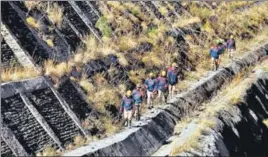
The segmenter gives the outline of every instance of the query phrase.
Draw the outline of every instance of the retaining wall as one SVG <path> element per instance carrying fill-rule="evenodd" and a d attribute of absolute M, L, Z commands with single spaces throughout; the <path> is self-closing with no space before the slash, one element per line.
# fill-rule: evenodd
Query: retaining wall
<path fill-rule="evenodd" d="M 261 75 L 257 80 L 247 91 L 243 99 L 242 103 L 235 104 L 228 110 L 224 110 L 219 112 L 215 118 L 216 122 L 216 126 L 213 128 L 208 130 L 208 132 L 200 137 L 200 147 L 189 151 L 178 154 L 178 156 L 268 156 L 268 151 L 267 147 L 268 143 L 268 127 L 263 124 L 263 120 L 268 118 L 268 73 L 266 72 Z M 184 133 L 189 133 L 189 130 L 185 130 Z M 196 128 L 198 124 L 195 124 L 194 128 Z"/>
<path fill-rule="evenodd" d="M 255 49 L 256 50 L 248 54 L 241 59 L 234 62 L 227 67 L 223 68 L 212 75 L 205 80 L 201 80 L 195 87 L 184 93 L 179 95 L 171 100 L 170 99 L 169 105 L 165 106 L 164 110 L 159 109 L 155 109 L 144 117 L 143 116 L 141 121 L 142 125 L 134 127 L 111 137 L 92 143 L 88 145 L 67 153 L 63 156 L 105 156 L 130 155 L 134 156 L 149 155 L 156 151 L 163 143 L 166 139 L 172 135 L 176 120 L 178 120 L 186 114 L 190 112 L 203 102 L 210 99 L 214 95 L 215 95 L 222 85 L 226 84 L 232 78 L 244 68 L 251 66 L 255 64 L 262 58 L 268 55 L 268 42 L 262 46 Z M 142 143 L 148 142 L 153 144 L 144 145 L 139 142 L 140 138 L 134 138 L 137 137 L 144 137 Z M 151 120 L 145 119 L 152 116 Z M 162 124 L 160 128 L 158 124 Z M 161 132 L 161 136 L 159 135 Z M 142 150 L 144 151 L 137 151 Z"/>

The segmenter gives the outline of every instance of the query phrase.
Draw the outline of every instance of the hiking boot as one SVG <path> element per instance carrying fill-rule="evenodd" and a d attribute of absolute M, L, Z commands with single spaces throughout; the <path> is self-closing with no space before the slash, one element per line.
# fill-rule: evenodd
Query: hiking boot
<path fill-rule="evenodd" d="M 128 126 L 130 129 L 131 125 L 131 120 L 129 120 L 128 122 Z"/>
<path fill-rule="evenodd" d="M 122 126 L 125 127 L 128 125 L 128 122 L 125 118 L 122 123 Z"/>
<path fill-rule="evenodd" d="M 136 117 L 136 121 L 139 121 L 140 119 L 140 115 L 137 115 Z"/>

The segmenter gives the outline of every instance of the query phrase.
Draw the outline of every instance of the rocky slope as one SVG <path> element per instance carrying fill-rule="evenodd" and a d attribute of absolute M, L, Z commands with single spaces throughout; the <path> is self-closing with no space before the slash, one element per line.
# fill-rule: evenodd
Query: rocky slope
<path fill-rule="evenodd" d="M 87 146 L 82 147 L 68 153 L 64 154 L 64 156 L 70 156 L 74 155 L 83 156 L 113 156 L 126 155 L 124 156 L 133 155 L 139 156 L 144 155 L 151 155 L 172 135 L 172 131 L 175 125 L 175 121 L 180 119 L 186 114 L 193 111 L 195 108 L 203 102 L 210 99 L 214 95 L 215 95 L 222 85 L 227 83 L 231 78 L 237 74 L 244 68 L 257 63 L 262 57 L 266 57 L 268 54 L 268 44 L 264 44 L 266 45 L 260 47 L 253 52 L 243 58 L 239 61 L 232 64 L 226 68 L 222 69 L 206 80 L 199 84 L 194 88 L 183 94 L 169 101 L 170 105 L 165 106 L 164 109 L 155 109 L 153 114 L 152 113 L 142 119 L 142 124 L 136 124 L 137 126 L 133 128 L 117 134 L 109 138 L 96 142 L 91 143 Z M 146 117 L 153 117 L 149 121 Z"/>

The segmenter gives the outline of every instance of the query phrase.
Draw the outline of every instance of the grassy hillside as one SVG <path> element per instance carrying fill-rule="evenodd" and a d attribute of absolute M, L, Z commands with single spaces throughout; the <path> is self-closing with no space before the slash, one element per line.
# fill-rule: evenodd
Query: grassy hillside
<path fill-rule="evenodd" d="M 113 134 L 121 129 L 120 124 L 113 120 L 106 108 L 105 105 L 110 104 L 118 108 L 120 103 L 120 98 L 124 95 L 126 90 L 134 88 L 127 81 L 135 84 L 146 78 L 149 72 L 154 72 L 155 77 L 160 70 L 165 69 L 173 62 L 177 62 L 181 71 L 182 79 L 177 86 L 177 92 L 187 89 L 191 83 L 206 75 L 210 68 L 210 61 L 209 50 L 218 38 L 226 40 L 232 34 L 237 41 L 238 52 L 236 57 L 243 55 L 243 53 L 253 48 L 252 46 L 267 40 L 268 32 L 267 23 L 268 25 L 268 2 L 263 2 L 259 3 L 243 1 L 221 2 L 214 3 L 206 2 L 154 2 L 155 4 L 144 2 L 97 1 L 93 3 L 99 16 L 91 27 L 100 32 L 100 39 L 92 33 L 80 36 L 81 42 L 76 41 L 77 46 L 69 60 L 65 62 L 57 63 L 52 60 L 46 60 L 42 66 L 40 72 L 30 72 L 33 70 L 28 68 L 19 69 L 15 67 L 10 67 L 3 70 L 1 76 L 3 82 L 14 81 L 36 76 L 43 75 L 47 76 L 55 80 L 59 80 L 66 76 L 71 70 L 72 65 L 83 69 L 85 65 L 91 62 L 101 60 L 110 55 L 117 56 L 121 68 L 119 70 L 116 66 L 112 66 L 108 69 L 100 72 L 96 72 L 93 76 L 89 76 L 84 72 L 81 80 L 73 80 L 83 89 L 91 106 L 99 115 L 97 119 L 86 119 L 83 123 L 83 127 L 91 129 L 93 128 L 99 130 L 91 137 L 78 137 L 74 139 L 74 143 L 70 144 L 66 149 L 73 149 L 80 146 L 100 138 Z M 26 1 L 24 4 L 29 11 L 36 9 L 45 13 L 49 21 L 59 30 L 65 27 L 63 23 L 65 7 L 55 2 Z M 38 32 L 42 29 L 42 24 L 41 20 L 35 17 L 29 16 L 26 21 L 29 26 Z M 52 49 L 55 45 L 55 41 L 53 37 L 41 38 Z M 222 66 L 226 65 L 230 62 L 225 54 L 222 59 Z M 54 152 L 53 148 L 48 147 L 48 152 Z M 127 75 L 122 80 L 119 75 Z M 47 153 L 45 149 L 43 155 Z"/>

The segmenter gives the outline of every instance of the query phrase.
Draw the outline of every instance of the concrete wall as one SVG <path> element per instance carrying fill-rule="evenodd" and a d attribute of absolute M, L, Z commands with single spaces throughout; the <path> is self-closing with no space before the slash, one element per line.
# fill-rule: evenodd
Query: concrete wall
<path fill-rule="evenodd" d="M 24 80 L 24 81 L 1 84 L 1 118 L 2 123 L 5 127 L 2 128 L 2 132 L 7 132 L 0 135 L 4 142 L 3 147 L 4 153 L 1 155 L 10 154 L 10 149 L 14 155 L 19 156 L 32 155 L 42 150 L 46 145 L 53 145 L 58 148 L 63 149 L 64 145 L 71 143 L 75 135 L 84 135 L 85 131 L 81 126 L 81 122 L 70 108 L 70 105 L 66 103 L 60 95 L 43 76 L 37 78 Z M 68 90 L 65 86 L 62 90 Z"/>
<path fill-rule="evenodd" d="M 213 129 L 209 129 L 208 133 L 200 138 L 201 140 L 200 147 L 191 151 L 178 154 L 178 156 L 242 156 L 268 156 L 268 151 L 267 147 L 268 143 L 268 128 L 262 122 L 263 120 L 268 118 L 268 73 L 263 73 L 256 82 L 251 85 L 247 91 L 244 97 L 243 103 L 238 104 L 234 104 L 229 110 L 225 111 L 220 111 L 217 117 L 215 117 L 217 124 Z"/>

